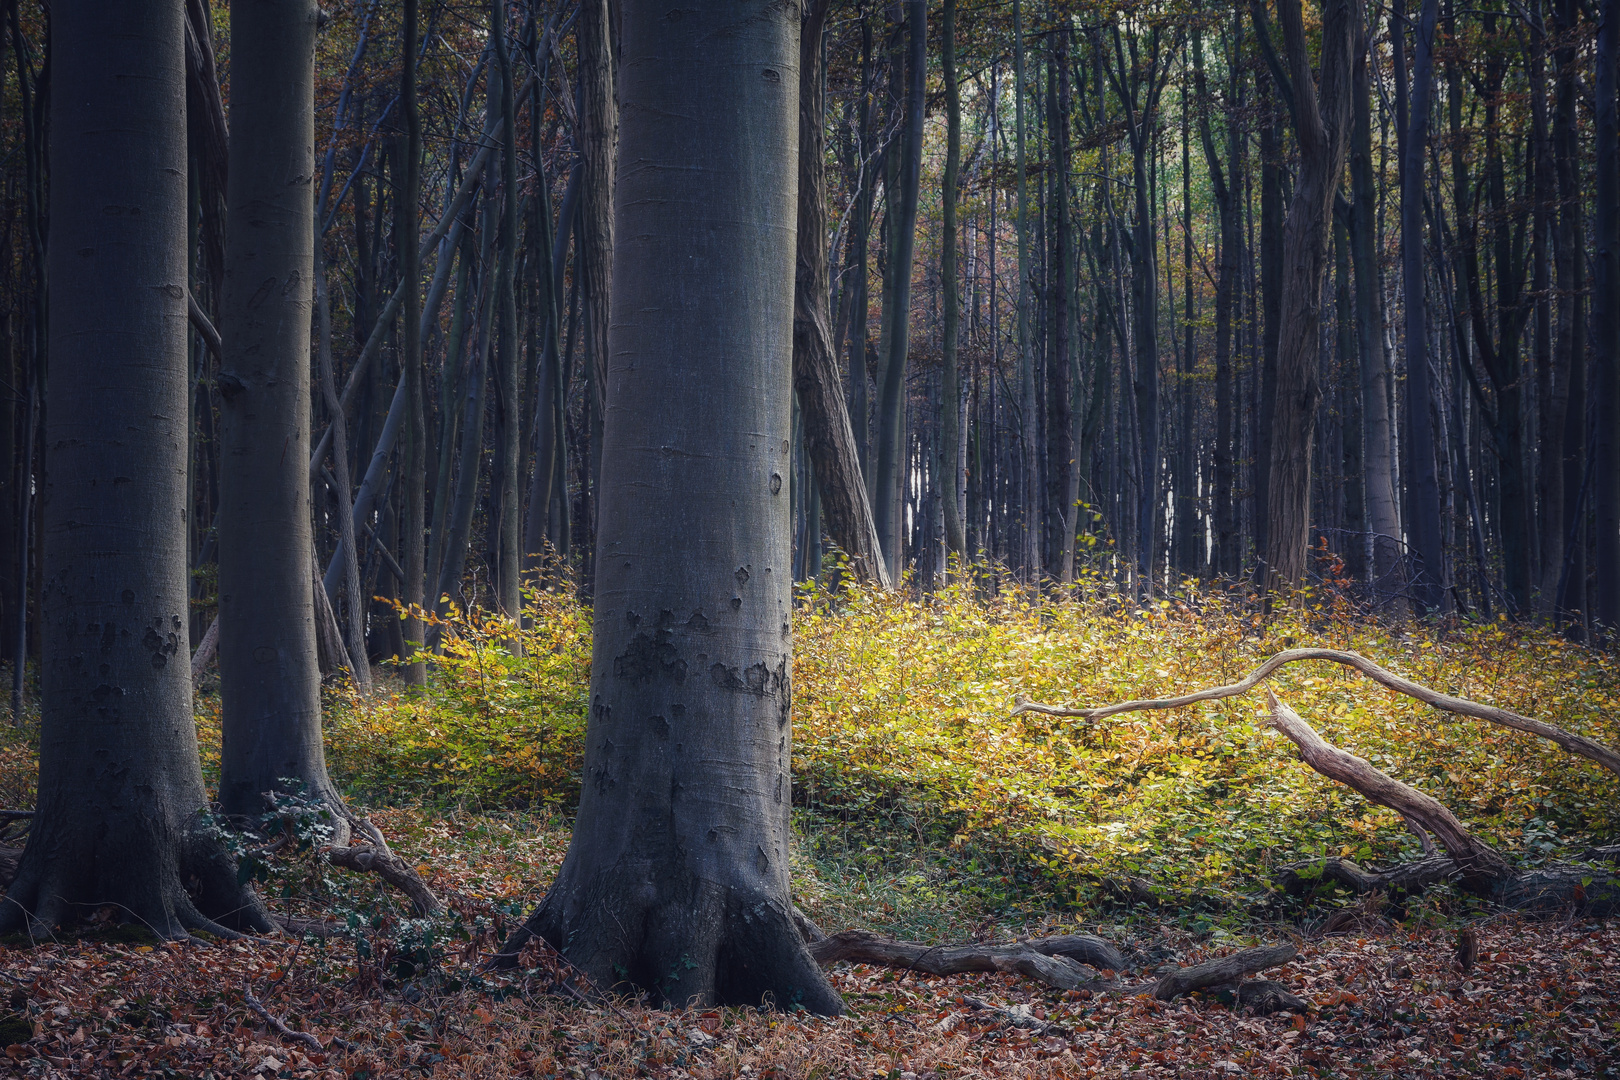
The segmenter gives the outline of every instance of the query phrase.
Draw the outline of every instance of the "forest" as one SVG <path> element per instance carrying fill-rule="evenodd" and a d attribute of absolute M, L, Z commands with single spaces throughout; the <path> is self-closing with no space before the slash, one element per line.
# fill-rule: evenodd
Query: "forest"
<path fill-rule="evenodd" d="M 10 684 L 0 756 L 0 1070 L 32 1077 L 960 1078 L 1138 1076 L 1620 1076 L 1620 0 L 730 0 L 4 0 L 0 48 L 0 665 Z"/>

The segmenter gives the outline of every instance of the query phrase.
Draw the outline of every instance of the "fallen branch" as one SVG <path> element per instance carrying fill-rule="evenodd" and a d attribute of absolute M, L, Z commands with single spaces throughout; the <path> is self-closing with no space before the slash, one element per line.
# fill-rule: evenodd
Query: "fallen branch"
<path fill-rule="evenodd" d="M 301 1044 L 316 1053 L 325 1053 L 326 1049 L 314 1035 L 291 1028 L 267 1009 L 251 991 L 244 991 L 244 1003 L 269 1026 L 282 1037 Z M 333 1035 L 330 1043 L 344 1050 L 353 1050 L 355 1045 Z"/>
<path fill-rule="evenodd" d="M 1190 967 L 1169 972 L 1152 985 L 1151 995 L 1159 1000 L 1166 1001 L 1196 991 L 1218 986 L 1238 984 L 1246 975 L 1286 963 L 1297 955 L 1298 949 L 1291 944 L 1247 948 L 1223 957 Z"/>
<path fill-rule="evenodd" d="M 1029 1030 L 1040 1037 L 1056 1036 L 1065 1037 L 1072 1035 L 1072 1031 L 1064 1026 L 1046 1021 L 1034 1016 L 1028 1004 L 1020 1004 L 1010 1008 L 1003 1008 L 974 997 L 963 997 L 963 1003 L 975 1010 L 988 1012 L 1005 1025 Z"/>
<path fill-rule="evenodd" d="M 407 896 L 420 917 L 433 917 L 443 912 L 443 905 L 411 866 L 392 851 L 381 832 L 368 818 L 360 817 L 340 807 L 340 811 L 354 832 L 364 835 L 371 843 L 329 847 L 324 850 L 332 864 L 352 870 L 375 873 Z"/>
<path fill-rule="evenodd" d="M 1308 723 L 1267 689 L 1271 710 L 1270 725 L 1297 744 L 1302 759 L 1314 770 L 1357 791 L 1369 801 L 1396 811 L 1434 835 L 1457 868 L 1464 888 L 1481 895 L 1489 895 L 1514 876 L 1514 867 L 1498 852 L 1471 834 L 1447 808 L 1431 797 L 1375 768 L 1366 760 L 1327 743 Z"/>
<path fill-rule="evenodd" d="M 892 967 L 939 976 L 973 972 L 1005 972 L 1018 974 L 1061 990 L 1108 989 L 1116 986 L 1112 979 L 1094 978 L 1082 965 L 1109 971 L 1120 971 L 1126 965 L 1117 950 L 1104 940 L 1086 935 L 1062 935 L 997 946 L 974 945 L 930 946 L 884 938 L 870 931 L 850 930 L 807 944 L 812 957 L 824 966 L 841 960 Z"/>
<path fill-rule="evenodd" d="M 1351 667 L 1382 685 L 1446 711 L 1486 721 L 1548 739 L 1569 752 L 1596 761 L 1620 777 L 1620 751 L 1551 724 L 1507 710 L 1432 690 L 1395 674 L 1355 652 L 1314 648 L 1284 650 L 1268 659 L 1242 681 L 1173 698 L 1130 701 L 1102 707 L 1076 708 L 1038 704 L 1020 696 L 1012 715 L 1031 712 L 1054 716 L 1099 719 L 1126 712 L 1170 709 L 1239 695 L 1250 691 L 1279 668 L 1298 661 L 1325 660 Z"/>

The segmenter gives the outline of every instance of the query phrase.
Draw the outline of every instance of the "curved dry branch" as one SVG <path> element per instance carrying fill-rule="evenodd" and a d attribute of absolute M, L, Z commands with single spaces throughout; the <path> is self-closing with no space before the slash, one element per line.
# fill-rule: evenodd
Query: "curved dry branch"
<path fill-rule="evenodd" d="M 1173 698 L 1130 701 L 1102 707 L 1079 708 L 1045 705 L 1020 698 L 1012 715 L 1031 712 L 1054 716 L 1099 719 L 1125 712 L 1168 709 L 1240 695 L 1251 690 L 1279 668 L 1298 661 L 1324 660 L 1350 667 L 1382 685 L 1446 711 L 1486 721 L 1544 738 L 1569 752 L 1597 762 L 1620 777 L 1620 751 L 1551 724 L 1527 717 L 1509 710 L 1438 692 L 1395 674 L 1355 652 L 1316 648 L 1290 649 L 1270 657 L 1242 681 Z"/>
<path fill-rule="evenodd" d="M 1361 758 L 1328 743 L 1292 709 L 1278 700 L 1268 687 L 1272 726 L 1296 744 L 1305 763 L 1320 774 L 1352 788 L 1370 801 L 1396 811 L 1436 836 L 1457 868 L 1465 888 L 1486 896 L 1516 875 L 1514 869 L 1503 856 L 1471 834 L 1447 808 L 1433 798 L 1385 774 Z"/>

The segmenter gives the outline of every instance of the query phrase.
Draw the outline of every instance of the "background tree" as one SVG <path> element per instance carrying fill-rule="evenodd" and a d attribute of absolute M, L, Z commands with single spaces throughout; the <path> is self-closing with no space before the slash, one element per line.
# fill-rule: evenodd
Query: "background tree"
<path fill-rule="evenodd" d="M 221 326 L 224 349 L 221 371 L 220 658 L 223 735 L 219 802 L 228 814 L 257 814 L 264 810 L 264 793 L 299 781 L 316 798 L 339 799 L 326 772 L 322 742 L 307 468 L 309 441 L 311 291 L 313 272 L 313 71 L 317 6 L 306 1 L 242 0 L 231 7 L 233 39 L 254 44 L 233 54 L 226 260 Z"/>

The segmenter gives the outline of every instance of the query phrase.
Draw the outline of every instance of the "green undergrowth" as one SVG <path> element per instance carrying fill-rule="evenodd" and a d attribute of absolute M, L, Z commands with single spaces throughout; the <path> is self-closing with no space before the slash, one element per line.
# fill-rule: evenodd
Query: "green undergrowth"
<path fill-rule="evenodd" d="M 1264 691 L 1171 711 L 1122 714 L 1098 722 L 1011 713 L 1016 698 L 1089 705 L 1176 694 L 1237 681 L 1267 656 L 1293 645 L 1351 649 L 1432 688 L 1509 708 L 1620 745 L 1620 671 L 1614 658 L 1546 631 L 1504 623 L 1392 624 L 1359 617 L 1333 597 L 1264 619 L 1249 595 L 1201 588 L 1142 602 L 1095 582 L 1060 600 L 981 576 L 977 583 L 924 596 L 849 588 L 801 590 L 795 625 L 795 870 L 802 903 L 827 921 L 925 935 L 993 920 L 1081 917 L 1150 893 L 1178 912 L 1217 916 L 1273 901 L 1267 883 L 1277 864 L 1326 853 L 1381 865 L 1417 855 L 1417 843 L 1395 816 L 1307 769 L 1287 742 L 1264 725 Z M 366 698 L 339 688 L 328 697 L 327 742 L 330 767 L 360 802 L 477 814 L 525 810 L 565 823 L 577 799 L 590 666 L 590 611 L 566 590 L 531 593 L 524 628 L 478 615 L 450 618 L 425 691 L 407 691 L 395 678 Z M 1605 770 L 1527 735 L 1435 710 L 1332 664 L 1308 662 L 1280 670 L 1269 685 L 1328 739 L 1438 799 L 1495 846 L 1526 863 L 1547 859 L 1620 834 L 1620 789 Z M 217 713 L 205 698 L 198 716 L 206 763 L 217 761 Z M 516 633 L 521 656 L 505 647 Z"/>

